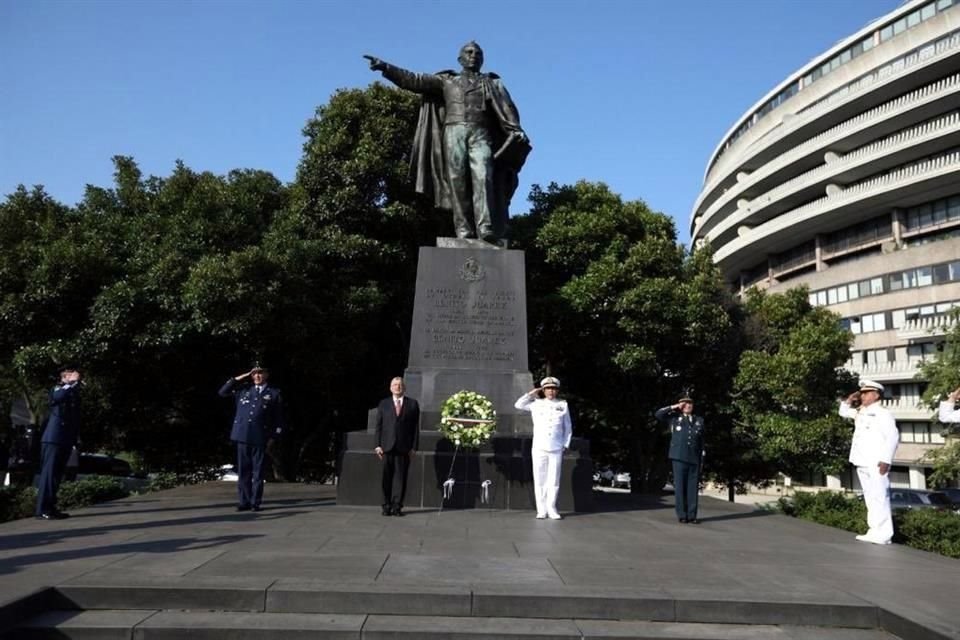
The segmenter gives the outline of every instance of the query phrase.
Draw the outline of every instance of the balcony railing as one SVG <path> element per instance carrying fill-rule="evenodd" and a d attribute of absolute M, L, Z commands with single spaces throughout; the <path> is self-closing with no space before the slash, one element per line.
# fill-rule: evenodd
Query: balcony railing
<path fill-rule="evenodd" d="M 864 363 L 847 365 L 847 369 L 857 374 L 861 377 L 880 382 L 885 382 L 897 380 L 911 380 L 915 376 L 919 364 L 922 360 L 897 361 L 892 361 L 880 363 Z"/>
<path fill-rule="evenodd" d="M 933 419 L 936 413 L 921 402 L 920 398 L 914 397 L 901 397 L 899 398 L 889 398 L 881 400 L 881 406 L 891 411 L 896 419 L 921 420 Z"/>
<path fill-rule="evenodd" d="M 905 339 L 915 339 L 934 336 L 934 337 L 946 335 L 957 322 L 956 316 L 952 314 L 939 314 L 935 315 L 922 316 L 908 320 L 897 330 L 897 338 L 902 340 Z"/>
<path fill-rule="evenodd" d="M 779 158 L 777 164 L 798 153 L 809 153 L 810 149 L 823 145 L 826 139 L 854 130 L 868 122 L 882 118 L 891 111 L 905 107 L 912 103 L 926 101 L 943 92 L 955 89 L 958 81 L 957 74 L 916 90 L 873 108 L 818 134 Z M 830 111 L 836 102 L 851 99 L 854 95 L 889 82 L 898 77 L 912 73 L 915 65 L 911 64 L 886 75 L 882 78 L 865 82 L 860 86 L 841 95 L 835 95 L 800 112 L 790 121 L 791 127 L 777 125 L 763 136 L 768 146 L 803 122 L 808 122 Z M 734 142 L 714 163 L 708 170 L 709 177 L 701 192 L 702 196 L 711 193 L 729 173 L 725 165 L 729 163 Z M 940 59 L 952 54 L 960 43 L 960 38 L 954 37 L 937 46 L 936 56 L 915 60 L 924 64 L 933 62 L 933 58 Z M 736 192 L 741 192 L 747 183 L 739 184 Z M 712 212 L 706 211 L 704 221 L 711 216 Z M 763 174 L 756 172 L 755 178 Z M 728 197 L 735 196 L 731 192 Z"/>

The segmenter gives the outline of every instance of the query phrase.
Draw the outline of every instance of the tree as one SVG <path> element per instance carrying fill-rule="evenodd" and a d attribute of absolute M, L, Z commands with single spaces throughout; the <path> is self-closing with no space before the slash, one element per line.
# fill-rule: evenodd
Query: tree
<path fill-rule="evenodd" d="M 746 319 L 744 327 L 747 348 L 740 357 L 738 371 L 734 380 L 733 405 L 736 426 L 734 434 L 743 449 L 738 461 L 743 471 L 737 475 L 740 481 L 763 481 L 781 472 L 793 476 L 810 472 L 833 473 L 842 468 L 848 451 L 852 429 L 837 415 L 836 398 L 844 396 L 853 388 L 853 377 L 840 367 L 848 358 L 852 335 L 841 327 L 838 316 L 824 309 L 809 305 L 806 288 L 796 288 L 781 294 L 767 294 L 754 288 L 748 292 L 745 304 Z"/>
<path fill-rule="evenodd" d="M 941 349 L 934 359 L 921 362 L 916 375 L 916 379 L 928 381 L 923 397 L 924 402 L 932 409 L 936 409 L 941 399 L 953 390 L 960 387 L 960 308 L 954 308 L 951 313 L 951 323 Z M 933 464 L 933 471 L 928 480 L 932 486 L 946 486 L 960 478 L 960 424 L 943 425 L 947 439 L 943 447 L 928 452 L 924 460 Z"/>
<path fill-rule="evenodd" d="M 529 320 L 532 362 L 546 373 L 560 374 L 577 411 L 577 432 L 590 438 L 593 455 L 600 460 L 630 468 L 635 492 L 659 491 L 667 477 L 666 435 L 652 417 L 653 411 L 692 386 L 710 387 L 700 362 L 708 367 L 719 360 L 730 326 L 720 280 L 711 263 L 708 249 L 696 257 L 688 256 L 677 242 L 671 218 L 651 211 L 642 201 L 625 202 L 602 183 L 579 182 L 575 185 L 532 189 L 530 214 L 513 220 L 516 244 L 527 250 L 531 286 Z"/>

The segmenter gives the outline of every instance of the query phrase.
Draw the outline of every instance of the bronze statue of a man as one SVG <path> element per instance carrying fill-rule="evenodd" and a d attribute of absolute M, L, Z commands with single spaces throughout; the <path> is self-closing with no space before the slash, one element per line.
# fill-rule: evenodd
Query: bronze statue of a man
<path fill-rule="evenodd" d="M 483 51 L 474 41 L 461 47 L 458 59 L 462 67 L 461 73 L 446 69 L 435 74 L 413 73 L 367 55 L 372 70 L 381 71 L 383 76 L 401 88 L 422 94 L 423 99 L 411 157 L 411 172 L 415 179 L 417 191 L 432 196 L 435 206 L 452 211 L 456 235 L 461 238 L 477 237 L 493 243 L 505 235 L 509 204 L 518 183 L 518 174 L 531 148 L 527 137 L 520 125 L 518 111 L 499 77 L 492 73 L 479 73 L 483 62 Z"/>

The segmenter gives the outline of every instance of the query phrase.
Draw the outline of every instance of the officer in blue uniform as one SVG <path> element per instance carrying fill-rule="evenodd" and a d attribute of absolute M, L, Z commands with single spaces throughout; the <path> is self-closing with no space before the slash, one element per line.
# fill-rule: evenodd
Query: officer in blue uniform
<path fill-rule="evenodd" d="M 57 493 L 71 452 L 77 441 L 81 420 L 80 373 L 74 365 L 64 365 L 60 370 L 60 382 L 51 391 L 49 397 L 50 412 L 46 428 L 42 436 L 41 469 L 35 515 L 39 519 L 49 520 L 67 518 L 68 514 L 59 511 L 56 506 Z"/>
<path fill-rule="evenodd" d="M 230 438 L 237 445 L 238 511 L 260 511 L 263 489 L 263 478 L 268 444 L 280 436 L 284 428 L 281 393 L 279 389 L 267 384 L 268 371 L 256 364 L 250 371 L 228 380 L 219 391 L 221 397 L 235 397 L 236 411 Z M 240 386 L 248 379 L 252 384 Z"/>
<path fill-rule="evenodd" d="M 671 437 L 669 456 L 673 469 L 673 482 L 675 490 L 675 508 L 679 523 L 699 524 L 697 514 L 700 464 L 703 452 L 704 424 L 703 418 L 693 414 L 693 399 L 684 395 L 676 404 L 659 408 L 655 414 L 656 419 L 670 427 Z"/>

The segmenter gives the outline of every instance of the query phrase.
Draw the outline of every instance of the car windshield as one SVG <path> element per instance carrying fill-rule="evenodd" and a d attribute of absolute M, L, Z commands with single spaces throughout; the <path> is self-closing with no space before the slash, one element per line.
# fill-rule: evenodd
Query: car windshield
<path fill-rule="evenodd" d="M 945 494 L 941 493 L 928 493 L 929 500 L 931 504 L 942 505 L 950 505 L 952 504 L 949 498 Z"/>

